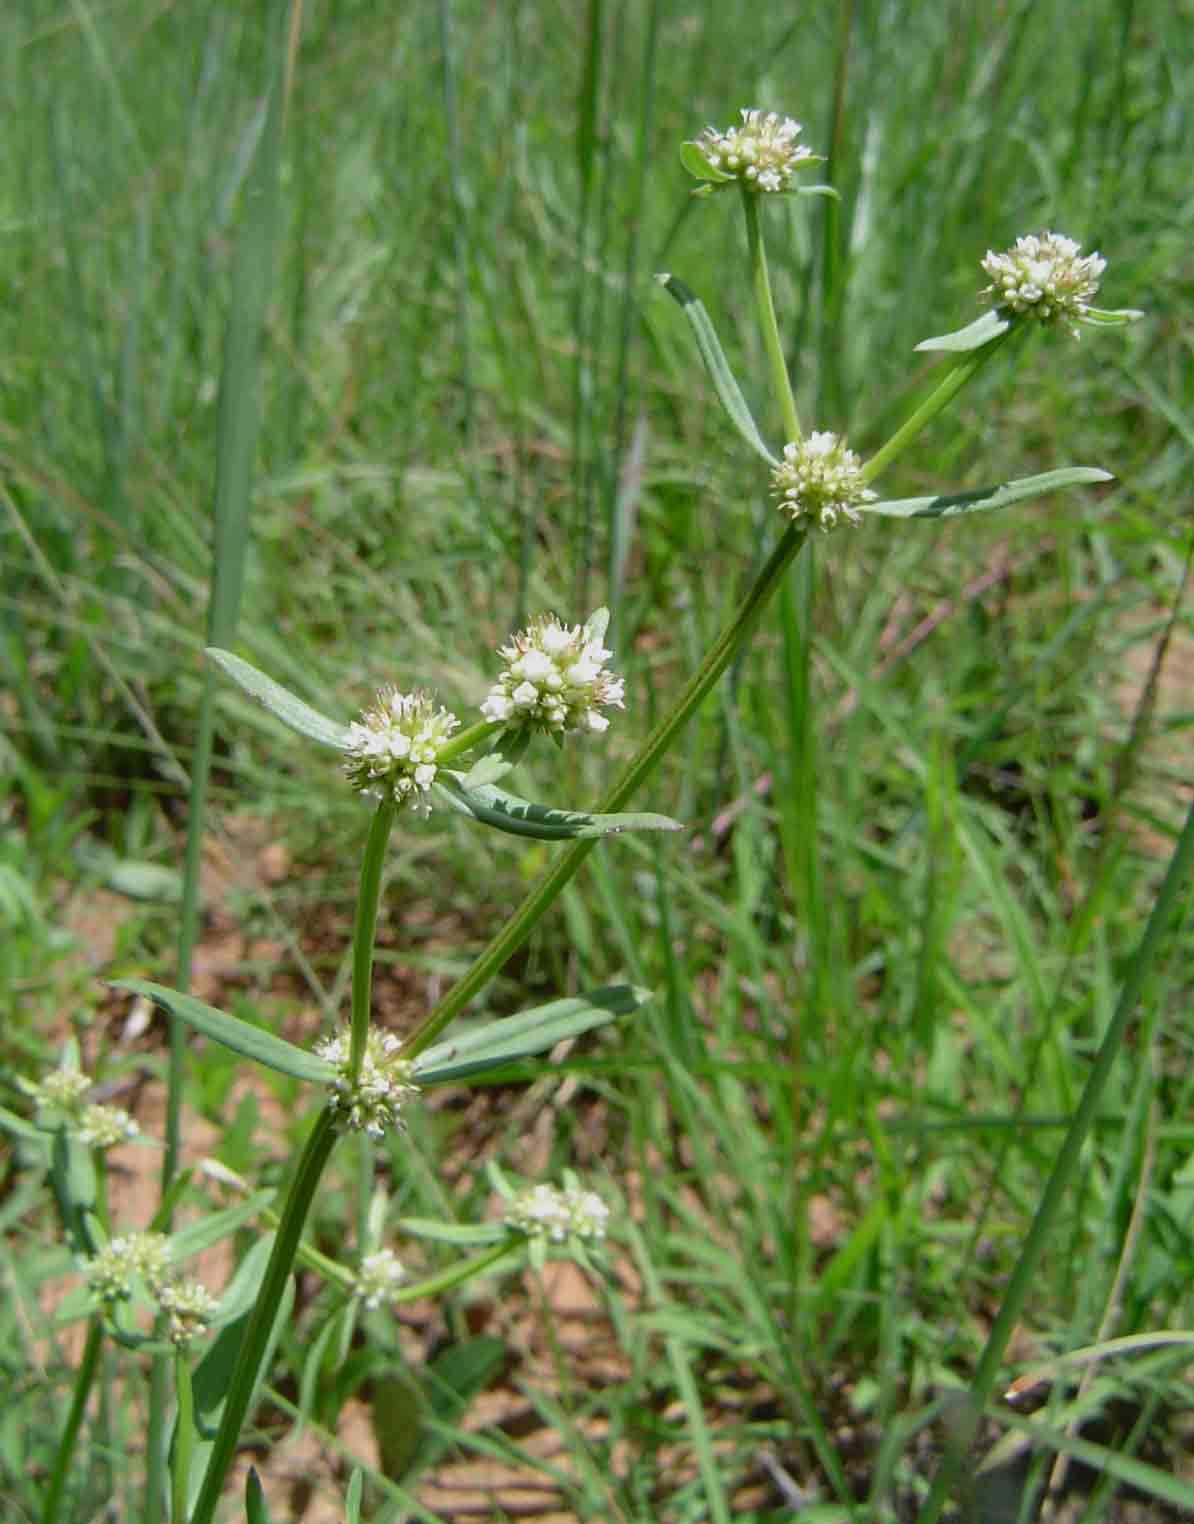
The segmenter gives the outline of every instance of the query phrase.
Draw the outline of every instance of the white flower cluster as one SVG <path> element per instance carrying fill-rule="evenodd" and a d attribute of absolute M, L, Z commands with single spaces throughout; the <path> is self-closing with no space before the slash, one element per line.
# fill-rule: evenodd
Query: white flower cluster
<path fill-rule="evenodd" d="M 129 1113 L 122 1108 L 83 1101 L 93 1083 L 90 1077 L 73 1065 L 66 1064 L 47 1073 L 39 1082 L 20 1079 L 21 1087 L 33 1100 L 45 1123 L 65 1126 L 85 1145 L 101 1150 L 141 1137 L 141 1129 Z"/>
<path fill-rule="evenodd" d="M 559 1189 L 546 1184 L 537 1184 L 518 1192 L 507 1204 L 505 1220 L 508 1225 L 529 1236 L 542 1236 L 558 1243 L 571 1236 L 598 1239 L 604 1237 L 610 1211 L 604 1201 L 594 1192 L 575 1186 Z"/>
<path fill-rule="evenodd" d="M 201 1283 L 194 1279 L 178 1280 L 171 1278 L 169 1240 L 158 1232 L 139 1232 L 112 1238 L 89 1262 L 86 1269 L 87 1286 L 99 1302 L 108 1304 L 131 1297 L 136 1279 L 141 1280 L 167 1319 L 167 1331 L 172 1342 L 179 1347 L 184 1346 L 211 1323 L 217 1301 Z"/>
<path fill-rule="evenodd" d="M 409 803 L 415 812 L 426 816 L 430 811 L 429 791 L 436 776 L 439 752 L 460 722 L 445 709 L 437 707 L 429 693 L 404 694 L 393 687 L 378 692 L 376 706 L 363 712 L 360 720 L 349 725 L 344 742 L 345 771 L 353 788 L 375 799 L 392 798 L 397 805 Z"/>
<path fill-rule="evenodd" d="M 132 1141 L 141 1135 L 141 1129 L 129 1113 L 121 1108 L 99 1104 L 85 1105 L 78 1121 L 77 1136 L 83 1143 L 95 1148 L 106 1149 L 123 1142 Z"/>
<path fill-rule="evenodd" d="M 123 1300 L 131 1295 L 135 1278 L 140 1277 L 155 1297 L 159 1295 L 166 1281 L 169 1267 L 169 1242 L 163 1234 L 152 1232 L 140 1232 L 113 1238 L 92 1257 L 86 1268 L 86 1278 L 92 1294 L 103 1303 Z"/>
<path fill-rule="evenodd" d="M 858 505 L 874 500 L 876 494 L 865 487 L 858 457 L 832 432 L 814 432 L 802 441 L 784 445 L 784 460 L 773 470 L 773 486 L 779 500 L 778 506 L 793 519 L 809 515 L 824 532 L 834 528 L 840 516 L 856 526 L 860 521 Z"/>
<path fill-rule="evenodd" d="M 608 729 L 609 719 L 599 711 L 608 707 L 624 707 L 624 680 L 605 670 L 612 653 L 603 646 L 604 618 L 596 624 L 595 617 L 582 626 L 567 626 L 547 614 L 516 635 L 497 653 L 507 665 L 480 708 L 486 720 L 515 727 L 524 726 L 550 733 L 585 731 L 599 733 Z"/>
<path fill-rule="evenodd" d="M 741 109 L 742 124 L 729 127 L 723 133 L 712 127 L 705 128 L 695 144 L 711 168 L 738 178 L 751 188 L 766 192 L 781 192 L 787 188 L 794 172 L 802 163 L 814 157 L 809 147 L 796 143 L 802 125 L 791 118 L 755 109 Z"/>
<path fill-rule="evenodd" d="M 163 1285 L 157 1293 L 158 1305 L 167 1316 L 168 1334 L 175 1347 L 185 1347 L 210 1324 L 218 1302 L 200 1281 L 189 1279 Z"/>
<path fill-rule="evenodd" d="M 360 1072 L 354 1084 L 350 1077 L 350 1037 L 347 1031 L 322 1040 L 315 1047 L 316 1055 L 334 1066 L 337 1073 L 330 1083 L 332 1106 L 346 1127 L 379 1138 L 391 1127 L 403 1128 L 401 1109 L 408 1098 L 418 1093 L 418 1087 L 410 1083 L 412 1064 L 400 1056 L 401 1042 L 394 1034 L 370 1028 Z"/>
<path fill-rule="evenodd" d="M 1096 253 L 1082 258 L 1079 243 L 1061 235 L 1047 232 L 1018 238 L 1012 248 L 1003 253 L 988 252 L 981 265 L 993 283 L 981 292 L 995 304 L 1017 313 L 1030 313 L 1041 321 L 1062 320 L 1075 337 L 1079 335 L 1075 322 L 1085 316 L 1107 262 Z"/>
<path fill-rule="evenodd" d="M 366 1308 L 373 1310 L 389 1299 L 406 1278 L 406 1271 L 394 1253 L 386 1248 L 363 1257 L 357 1273 L 353 1294 L 362 1300 Z"/>

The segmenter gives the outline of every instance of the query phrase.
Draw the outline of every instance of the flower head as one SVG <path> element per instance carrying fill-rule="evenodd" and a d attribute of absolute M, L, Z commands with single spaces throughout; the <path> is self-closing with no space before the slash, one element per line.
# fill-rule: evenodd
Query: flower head
<path fill-rule="evenodd" d="M 610 1210 L 600 1196 L 575 1184 L 559 1189 L 547 1184 L 538 1184 L 519 1191 L 507 1204 L 505 1219 L 508 1225 L 530 1237 L 542 1237 L 558 1243 L 570 1237 L 599 1239 L 604 1237 Z"/>
<path fill-rule="evenodd" d="M 1075 337 L 1078 333 L 1076 322 L 1085 316 L 1107 263 L 1097 253 L 1080 257 L 1080 244 L 1062 235 L 1047 232 L 1018 238 L 1013 247 L 1000 255 L 989 250 L 981 265 L 992 282 L 981 294 L 989 297 L 993 304 L 1019 313 L 1029 313 L 1042 321 L 1061 320 Z"/>
<path fill-rule="evenodd" d="M 376 705 L 348 727 L 344 743 L 346 773 L 353 788 L 375 799 L 391 798 L 398 805 L 409 803 L 415 812 L 426 816 L 430 810 L 429 790 L 436 777 L 439 752 L 460 722 L 446 710 L 435 706 L 432 696 L 423 692 L 404 694 L 392 687 L 378 692 Z"/>
<path fill-rule="evenodd" d="M 332 1065 L 337 1071 L 330 1083 L 331 1103 L 347 1128 L 365 1132 L 374 1137 L 381 1137 L 389 1127 L 402 1127 L 401 1108 L 408 1098 L 417 1093 L 418 1087 L 410 1083 L 412 1063 L 400 1056 L 400 1041 L 394 1034 L 371 1028 L 367 1034 L 366 1047 L 359 1075 L 354 1084 L 350 1074 L 350 1037 L 347 1031 L 322 1040 L 316 1046 L 315 1053 Z"/>
<path fill-rule="evenodd" d="M 75 1133 L 81 1142 L 95 1148 L 106 1149 L 121 1143 L 134 1140 L 140 1136 L 141 1129 L 129 1113 L 121 1108 L 99 1104 L 90 1104 L 83 1106 Z"/>
<path fill-rule="evenodd" d="M 168 1273 L 169 1242 L 163 1234 L 152 1232 L 140 1232 L 113 1238 L 92 1257 L 87 1266 L 86 1275 L 89 1288 L 99 1301 L 110 1302 L 125 1299 L 131 1295 L 135 1278 L 140 1277 L 156 1297 L 160 1294 Z"/>
<path fill-rule="evenodd" d="M 66 1064 L 47 1073 L 40 1082 L 22 1082 L 22 1086 L 33 1098 L 39 1109 L 53 1109 L 71 1115 L 77 1113 L 82 1098 L 90 1089 L 93 1083 L 90 1077 L 73 1065 Z"/>
<path fill-rule="evenodd" d="M 694 145 L 710 169 L 717 172 L 717 177 L 730 176 L 754 190 L 774 193 L 786 190 L 795 170 L 803 163 L 814 158 L 812 150 L 796 142 L 802 125 L 788 117 L 755 109 L 741 109 L 742 123 L 720 131 L 712 127 L 705 128 Z"/>
<path fill-rule="evenodd" d="M 210 1324 L 217 1305 L 216 1299 L 198 1280 L 188 1279 L 162 1285 L 157 1294 L 158 1305 L 166 1315 L 169 1337 L 176 1347 L 184 1347 Z"/>
<path fill-rule="evenodd" d="M 581 626 L 566 626 L 553 616 L 542 615 L 497 652 L 506 666 L 481 707 L 485 719 L 515 727 L 524 726 L 550 733 L 585 731 L 599 733 L 608 729 L 609 719 L 599 711 L 608 707 L 624 707 L 624 680 L 605 669 L 612 653 L 601 644 L 607 616 L 601 610 Z"/>
<path fill-rule="evenodd" d="M 366 1308 L 373 1310 L 389 1299 L 406 1277 L 406 1271 L 394 1253 L 386 1248 L 363 1257 L 357 1274 L 353 1293 L 362 1300 Z"/>
<path fill-rule="evenodd" d="M 803 516 L 810 516 L 821 530 L 827 531 L 837 524 L 839 516 L 856 525 L 860 522 L 859 505 L 874 500 L 876 494 L 865 487 L 858 457 L 832 432 L 814 432 L 802 441 L 785 444 L 783 461 L 773 470 L 773 484 L 780 508 L 795 520 Z"/>

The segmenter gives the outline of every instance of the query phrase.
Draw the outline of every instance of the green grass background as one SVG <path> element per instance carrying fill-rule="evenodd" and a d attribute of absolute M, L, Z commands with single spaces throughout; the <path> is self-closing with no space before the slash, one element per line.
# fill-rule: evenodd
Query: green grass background
<path fill-rule="evenodd" d="M 803 420 L 872 450 L 910 408 L 934 367 L 913 345 L 973 318 L 983 252 L 1051 227 L 1106 255 L 1103 304 L 1145 309 L 1135 329 L 1033 341 L 1014 372 L 999 362 L 883 481 L 885 496 L 965 487 L 1071 463 L 1107 467 L 1117 482 L 984 521 L 872 524 L 820 543 L 640 805 L 681 817 L 691 836 L 601 847 L 493 1005 L 626 976 L 659 992 L 637 1027 L 568 1060 L 585 1104 L 559 1109 L 552 1148 L 635 1200 L 629 1245 L 651 1307 L 624 1312 L 625 1381 L 535 1396 L 545 1412 L 608 1418 L 607 1449 L 578 1451 L 563 1505 L 584 1516 L 654 1517 L 662 1450 L 680 1439 L 702 1460 L 658 1516 L 719 1519 L 765 1444 L 826 1501 L 872 1496 L 873 1517 L 902 1517 L 919 1484 L 916 1436 L 940 1388 L 970 1371 L 1153 899 L 1189 793 L 1191 682 L 1151 709 L 1144 680 L 1169 631 L 1165 671 L 1192 661 L 1185 579 L 1194 412 L 1191 159 L 1194 29 L 1189 8 L 1162 0 L 926 5 L 453 4 L 311 0 L 295 43 L 261 362 L 260 415 L 238 650 L 326 711 L 347 719 L 380 682 L 429 687 L 462 708 L 483 697 L 494 644 L 540 607 L 577 619 L 604 601 L 632 701 L 606 742 L 534 764 L 535 798 L 587 805 L 718 630 L 777 532 L 764 477 L 716 406 L 682 316 L 651 278 L 670 269 L 701 295 L 766 435 L 775 441 L 734 198 L 692 201 L 677 146 L 750 103 L 797 115 L 842 199 L 766 206 L 765 232 Z M 114 882 L 136 893 L 116 940 L 115 973 L 169 971 L 175 913 L 149 869 L 177 865 L 202 672 L 223 364 L 237 242 L 252 212 L 268 57 L 264 6 L 9 0 L 0 17 L 5 130 L 0 139 L 0 626 L 4 1058 L 28 1068 L 70 1019 L 104 1049 L 103 997 L 62 928 L 62 903 Z M 1117 1334 L 1194 1324 L 1190 899 L 1187 891 L 1025 1320 L 1042 1351 L 1092 1343 L 1113 1304 Z M 298 863 L 290 880 L 222 907 L 289 948 L 307 1010 L 334 1009 L 346 966 L 302 929 L 348 921 L 366 820 L 325 760 L 225 688 L 218 710 L 213 816 L 261 812 Z M 386 906 L 403 967 L 450 980 L 543 861 L 542 852 L 440 817 L 400 830 Z M 21 1400 L 0 1414 L 0 1469 L 15 1497 L 27 1486 L 19 1439 L 66 1373 L 34 1370 L 28 1318 L 39 1280 L 64 1268 L 12 1158 L 3 1187 L 8 1275 L 22 1277 L 0 1357 Z M 192 1099 L 227 1128 L 238 1168 L 251 1156 L 224 1062 L 208 1049 L 192 1070 Z M 442 1116 L 417 1129 L 426 1165 L 394 1174 L 402 1211 L 445 1208 L 433 1161 L 453 1140 Z M 1181 1365 L 1103 1372 L 1102 1399 L 1181 1400 Z M 722 1400 L 744 1370 L 776 1394 L 763 1417 Z M 866 1466 L 848 1465 L 834 1432 L 847 1408 L 869 1434 Z M 467 1218 L 487 1189 L 467 1174 L 450 1209 Z M 240 969 L 248 1009 L 276 971 Z M 827 1248 L 811 1226 L 829 1204 L 838 1228 Z M 634 1462 L 612 1477 L 605 1457 L 623 1439 Z M 600 1151 L 584 1125 L 596 1097 L 605 1121 Z M 90 1485 L 120 1468 L 99 1445 Z M 490 1142 L 519 1164 L 498 1112 Z M 1179 1446 L 1160 1417 L 1151 1430 L 1171 1460 Z"/>

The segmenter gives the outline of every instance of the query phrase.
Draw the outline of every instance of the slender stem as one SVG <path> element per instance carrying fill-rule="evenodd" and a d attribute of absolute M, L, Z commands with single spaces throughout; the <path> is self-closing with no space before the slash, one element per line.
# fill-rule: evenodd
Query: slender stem
<path fill-rule="evenodd" d="M 786 441 L 797 442 L 802 436 L 793 390 L 783 351 L 772 295 L 765 249 L 760 226 L 758 208 L 759 196 L 742 185 L 741 192 L 747 230 L 752 282 L 757 308 L 757 314 L 766 350 L 774 394 L 780 405 Z"/>
<path fill-rule="evenodd" d="M 522 1255 L 524 1244 L 520 1238 L 513 1241 L 506 1240 L 470 1259 L 459 1261 L 435 1275 L 403 1287 L 392 1296 L 391 1301 L 396 1304 L 419 1301 L 432 1296 L 437 1296 L 496 1266 L 505 1258 L 517 1259 Z"/>
<path fill-rule="evenodd" d="M 444 764 L 478 745 L 490 735 L 504 728 L 502 722 L 492 721 L 480 721 L 464 729 L 437 750 L 437 764 Z"/>
<path fill-rule="evenodd" d="M 601 812 L 618 812 L 651 774 L 674 740 L 748 638 L 784 572 L 804 542 L 807 530 L 794 524 L 784 532 L 734 616 L 684 688 L 674 706 L 650 734 L 622 777 L 598 807 Z M 463 977 L 404 1043 L 404 1054 L 412 1058 L 429 1045 L 519 948 L 592 851 L 597 841 L 588 837 L 574 842 L 540 881 Z"/>
<path fill-rule="evenodd" d="M 1014 326 L 979 349 L 966 354 L 948 369 L 936 388 L 895 432 L 881 448 L 871 456 L 862 468 L 863 482 L 870 483 L 899 455 L 904 451 L 977 373 L 1015 330 Z"/>
<path fill-rule="evenodd" d="M 75 1452 L 78 1435 L 86 1405 L 95 1376 L 102 1344 L 103 1328 L 101 1316 L 97 1313 L 91 1319 L 83 1355 L 76 1374 L 71 1406 L 60 1439 L 45 1498 L 40 1524 L 58 1524 L 60 1509 L 68 1471 Z"/>
<path fill-rule="evenodd" d="M 189 1487 L 195 1430 L 192 1373 L 187 1355 L 180 1349 L 174 1363 L 177 1416 L 171 1485 L 171 1524 L 186 1524 Z"/>
<path fill-rule="evenodd" d="M 379 805 L 373 818 L 362 864 L 354 927 L 350 1056 L 350 1074 L 354 1083 L 359 1074 L 364 1056 L 370 1016 L 374 941 L 382 872 L 387 844 L 396 813 L 396 806 L 390 798 Z"/>
<path fill-rule="evenodd" d="M 1106 1086 L 1122 1048 L 1127 1029 L 1182 884 L 1194 861 L 1194 808 L 1193 804 L 1140 943 L 1133 957 L 1120 996 L 1052 1170 L 971 1383 L 964 1424 L 953 1438 L 918 1516 L 916 1524 L 935 1524 L 956 1482 L 981 1414 L 992 1395 L 1010 1336 L 1021 1315 L 1045 1249 L 1054 1236 L 1060 1203 L 1078 1171 L 1085 1144 L 1093 1128 Z"/>
<path fill-rule="evenodd" d="M 293 1266 L 303 1227 L 322 1173 L 337 1139 L 331 1111 L 323 1110 L 305 1146 L 250 1319 L 246 1327 L 232 1376 L 220 1426 L 213 1444 L 202 1486 L 189 1524 L 211 1524 L 248 1410 L 285 1288 Z"/>

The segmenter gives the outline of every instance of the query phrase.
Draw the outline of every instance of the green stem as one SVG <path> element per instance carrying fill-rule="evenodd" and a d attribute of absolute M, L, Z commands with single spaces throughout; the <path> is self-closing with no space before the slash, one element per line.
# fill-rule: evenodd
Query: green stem
<path fill-rule="evenodd" d="M 672 709 L 650 734 L 622 777 L 598 807 L 601 812 L 618 812 L 656 768 L 666 751 L 748 638 L 791 561 L 805 541 L 806 528 L 793 524 L 783 534 L 734 616 L 684 688 Z M 471 968 L 405 1042 L 404 1055 L 411 1058 L 427 1047 L 521 946 L 596 845 L 594 837 L 575 841 L 529 894 L 513 916 L 478 957 Z"/>
<path fill-rule="evenodd" d="M 180 1349 L 175 1358 L 175 1388 L 177 1399 L 177 1415 L 174 1450 L 172 1462 L 171 1513 L 172 1524 L 186 1524 L 189 1487 L 195 1433 L 193 1392 L 191 1368 L 186 1354 Z"/>
<path fill-rule="evenodd" d="M 379 805 L 373 818 L 362 864 L 354 927 L 350 1056 L 350 1076 L 354 1083 L 359 1075 L 365 1051 L 370 1015 L 374 941 L 382 872 L 387 844 L 396 813 L 396 806 L 390 798 Z"/>
<path fill-rule="evenodd" d="M 436 760 L 438 765 L 443 765 L 478 745 L 489 736 L 504 728 L 502 722 L 488 721 L 480 721 L 464 729 L 438 749 Z"/>
<path fill-rule="evenodd" d="M 1020 1318 L 1045 1249 L 1056 1233 L 1057 1219 L 1063 1197 L 1077 1174 L 1085 1145 L 1095 1123 L 1106 1085 L 1122 1048 L 1127 1030 L 1181 886 L 1194 861 L 1194 808 L 1193 804 L 1153 909 L 1071 1123 L 1062 1144 L 971 1383 L 964 1424 L 953 1437 L 917 1519 L 917 1524 L 935 1524 L 958 1478 L 981 1414 L 990 1400 L 1010 1336 Z"/>
<path fill-rule="evenodd" d="M 68 1471 L 75 1453 L 78 1434 L 96 1371 L 103 1338 L 103 1327 L 101 1315 L 97 1314 L 92 1317 L 82 1358 L 76 1374 L 71 1407 L 60 1438 L 41 1516 L 41 1524 L 57 1524 Z"/>
<path fill-rule="evenodd" d="M 768 360 L 774 394 L 780 404 L 786 441 L 798 442 L 802 436 L 793 390 L 783 351 L 772 295 L 765 249 L 761 232 L 758 209 L 759 196 L 742 185 L 741 191 L 747 231 L 752 281 L 758 316 Z"/>
<path fill-rule="evenodd" d="M 337 1138 L 331 1111 L 323 1110 L 305 1146 L 283 1213 L 264 1277 L 238 1353 L 221 1421 L 210 1455 L 202 1486 L 189 1524 L 211 1524 L 248 1410 L 274 1323 L 292 1269 L 305 1221 L 321 1176 Z"/>
<path fill-rule="evenodd" d="M 939 384 L 878 451 L 869 458 L 861 470 L 863 479 L 868 485 L 899 455 L 904 451 L 977 373 L 1016 329 L 1012 328 L 980 348 L 961 357 L 946 372 Z"/>
<path fill-rule="evenodd" d="M 404 1287 L 390 1298 L 395 1303 L 412 1302 L 439 1295 L 498 1265 L 504 1258 L 519 1259 L 525 1246 L 520 1238 L 512 1242 L 507 1240 L 470 1259 L 457 1262 L 438 1274 Z"/>

